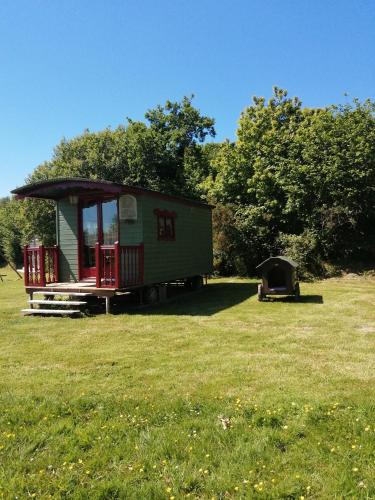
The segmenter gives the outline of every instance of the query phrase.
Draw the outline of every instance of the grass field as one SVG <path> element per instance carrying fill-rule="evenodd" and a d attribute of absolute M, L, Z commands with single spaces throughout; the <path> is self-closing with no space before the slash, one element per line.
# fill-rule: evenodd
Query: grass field
<path fill-rule="evenodd" d="M 257 302 L 255 280 L 231 279 L 212 280 L 203 290 L 180 297 L 173 302 L 152 308 L 109 316 L 101 315 L 79 319 L 22 317 L 19 312 L 26 302 L 22 282 L 12 279 L 10 271 L 6 282 L 0 284 L 0 498 L 165 499 L 194 498 L 375 498 L 375 279 L 370 277 L 332 280 L 301 285 L 302 301 Z"/>

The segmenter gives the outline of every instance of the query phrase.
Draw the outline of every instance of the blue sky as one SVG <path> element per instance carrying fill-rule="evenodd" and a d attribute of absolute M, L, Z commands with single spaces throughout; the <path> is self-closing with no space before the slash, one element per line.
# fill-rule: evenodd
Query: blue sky
<path fill-rule="evenodd" d="M 375 82 L 375 1 L 368 0 L 131 0 L 0 0 L 0 196 L 7 195 L 10 189 L 22 184 L 25 178 L 38 164 L 51 157 L 55 145 L 64 137 L 70 138 L 86 129 L 97 130 L 124 122 L 127 116 L 141 120 L 146 110 L 167 99 L 179 100 L 185 95 L 196 94 L 195 104 L 203 113 L 216 119 L 217 139 L 234 138 L 240 112 L 250 103 L 253 95 L 270 96 L 273 84 L 287 89 L 291 95 L 298 95 L 306 106 L 321 106 L 345 101 L 344 93 L 363 99 L 374 96 Z"/>

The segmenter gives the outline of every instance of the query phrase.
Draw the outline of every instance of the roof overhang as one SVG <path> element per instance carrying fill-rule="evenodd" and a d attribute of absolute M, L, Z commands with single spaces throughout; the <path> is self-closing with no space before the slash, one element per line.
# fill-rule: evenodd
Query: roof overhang
<path fill-rule="evenodd" d="M 72 178 L 58 179 L 37 182 L 32 184 L 28 184 L 19 188 L 17 188 L 11 191 L 18 199 L 31 198 L 47 199 L 52 200 L 58 200 L 73 195 L 98 195 L 96 196 L 115 195 L 124 191 L 125 186 L 107 181 L 97 181 L 86 179 Z"/>
<path fill-rule="evenodd" d="M 280 263 L 285 264 L 291 267 L 292 268 L 297 268 L 298 264 L 291 259 L 287 257 L 281 256 L 272 256 L 274 257 L 270 257 L 264 261 L 255 268 L 258 270 L 262 270 L 263 268 L 272 266 Z"/>
<path fill-rule="evenodd" d="M 11 193 L 15 195 L 17 199 L 34 198 L 38 199 L 57 200 L 71 196 L 77 196 L 81 198 L 96 198 L 101 199 L 118 196 L 123 193 L 131 193 L 137 195 L 148 195 L 155 196 L 162 199 L 179 201 L 181 203 L 192 206 L 197 206 L 210 209 L 214 207 L 198 200 L 184 198 L 184 197 L 166 194 L 140 187 L 123 185 L 123 184 L 102 180 L 95 180 L 79 178 L 56 178 L 52 180 L 41 181 L 23 186 L 12 190 Z"/>

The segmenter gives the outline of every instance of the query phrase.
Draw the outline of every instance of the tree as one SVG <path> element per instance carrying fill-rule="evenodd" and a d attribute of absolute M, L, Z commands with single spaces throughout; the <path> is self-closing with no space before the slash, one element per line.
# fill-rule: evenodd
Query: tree
<path fill-rule="evenodd" d="M 146 112 L 146 123 L 128 119 L 127 125 L 121 125 L 114 130 L 109 128 L 98 132 L 91 132 L 87 130 L 82 134 L 69 140 L 64 139 L 56 146 L 52 159 L 38 166 L 27 179 L 28 183 L 60 177 L 80 177 L 94 179 L 102 179 L 132 185 L 136 185 L 173 194 L 181 194 L 192 197 L 200 197 L 204 192 L 197 186 L 206 176 L 209 163 L 201 145 L 207 136 L 215 136 L 214 119 L 203 115 L 192 104 L 192 96 L 183 98 L 181 102 L 168 102 L 163 106 L 159 106 Z M 37 236 L 46 244 L 53 244 L 55 236 L 55 217 L 52 202 L 28 200 L 18 205 L 20 209 L 20 220 L 16 230 L 20 232 L 20 240 L 27 242 L 31 236 Z M 27 207 L 27 218 L 22 219 L 23 207 Z"/>
<path fill-rule="evenodd" d="M 236 245 L 237 255 L 244 259 L 249 273 L 254 272 L 254 266 L 267 256 L 280 252 L 291 253 L 308 269 L 316 273 L 323 268 L 324 262 L 338 263 L 344 259 L 369 260 L 374 259 L 375 185 L 375 130 L 374 103 L 368 100 L 362 103 L 356 100 L 351 104 L 320 109 L 303 109 L 299 98 L 289 98 L 286 91 L 275 87 L 273 97 L 266 103 L 264 98 L 254 98 L 253 103 L 241 114 L 236 143 L 224 143 L 213 161 L 213 173 L 206 181 L 207 190 L 213 198 L 223 203 L 235 203 L 236 225 L 239 236 Z"/>
<path fill-rule="evenodd" d="M 186 192 L 189 187 L 189 175 L 193 176 L 195 181 L 196 172 L 192 173 L 192 163 L 199 170 L 200 164 L 206 162 L 199 145 L 206 137 L 215 135 L 213 119 L 202 115 L 192 104 L 192 97 L 186 97 L 180 102 L 167 101 L 165 105 L 147 111 L 145 115 L 146 123 L 129 120 L 126 126 L 121 125 L 114 130 L 108 129 L 98 132 L 86 132 L 70 140 L 63 139 L 59 145 L 55 148 L 53 158 L 36 168 L 26 181 L 30 182 L 57 177 L 72 176 L 96 179 L 102 179 L 177 193 Z M 207 167 L 203 165 L 203 179 Z"/>
<path fill-rule="evenodd" d="M 199 110 L 192 106 L 193 95 L 185 98 L 180 102 L 167 101 L 164 106 L 159 106 L 146 112 L 145 117 L 154 136 L 156 143 L 160 144 L 161 154 L 158 171 L 162 185 L 167 192 L 179 194 L 192 195 L 197 195 L 195 188 L 196 182 L 204 179 L 207 168 L 202 148 L 198 146 L 205 141 L 207 136 L 214 137 L 216 133 L 214 127 L 214 119 L 200 114 Z"/>
<path fill-rule="evenodd" d="M 22 261 L 22 247 L 24 243 L 22 230 L 25 220 L 24 206 L 14 199 L 7 198 L 2 200 L 0 207 L 0 249 L 8 261 L 15 264 L 20 264 Z"/>
<path fill-rule="evenodd" d="M 289 254 L 299 261 L 306 273 L 324 273 L 325 263 L 342 265 L 343 261 L 373 261 L 375 257 L 375 115 L 375 105 L 371 100 L 319 109 L 303 108 L 298 97 L 289 98 L 286 90 L 276 87 L 267 103 L 264 97 L 256 97 L 240 116 L 236 142 L 204 143 L 207 138 L 215 136 L 214 120 L 201 114 L 192 104 L 192 97 L 184 97 L 181 102 L 168 102 L 146 112 L 144 122 L 128 120 L 126 125 L 93 133 L 88 131 L 70 140 L 62 140 L 55 149 L 52 159 L 37 167 L 29 177 L 28 182 L 59 177 L 83 177 L 108 180 L 208 200 L 217 206 L 214 216 L 215 261 L 220 272 L 253 273 L 256 265 L 271 254 L 282 253 Z M 16 204 L 8 200 L 0 209 L 0 216 L 4 221 L 4 229 L 0 230 L 0 244 L 16 259 L 16 248 L 35 234 L 46 243 L 52 242 L 55 234 L 53 204 L 31 200 Z M 13 237 L 9 225 L 11 220 L 16 222 Z"/>

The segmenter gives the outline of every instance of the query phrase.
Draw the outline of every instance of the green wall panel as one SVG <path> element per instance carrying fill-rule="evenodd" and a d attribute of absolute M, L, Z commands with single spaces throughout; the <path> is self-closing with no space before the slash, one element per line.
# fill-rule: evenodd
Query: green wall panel
<path fill-rule="evenodd" d="M 57 204 L 57 209 L 58 229 L 57 233 L 58 237 L 59 253 L 59 281 L 78 281 L 78 238 L 77 215 L 77 205 L 70 204 L 68 200 L 59 200 Z"/>
<path fill-rule="evenodd" d="M 193 206 L 177 202 L 164 200 L 158 197 L 144 196 L 143 204 L 144 257 L 145 267 L 144 272 L 145 284 L 155 283 L 212 272 L 212 233 L 211 210 L 205 207 Z M 177 215 L 175 222 L 176 239 L 172 241 L 157 240 L 157 216 L 153 213 L 156 208 L 162 210 L 174 211 Z"/>
<path fill-rule="evenodd" d="M 145 284 L 157 283 L 212 272 L 212 233 L 211 210 L 205 207 L 193 206 L 175 201 L 165 200 L 157 196 L 145 195 L 137 197 L 137 221 L 120 221 L 120 245 L 137 245 L 144 242 L 144 280 Z M 73 205 L 66 199 L 59 201 L 57 205 L 58 235 L 58 242 L 60 250 L 60 281 L 78 281 L 78 246 L 77 205 Z M 157 229 L 157 217 L 154 212 L 155 209 L 174 211 L 177 215 L 175 222 L 176 239 L 172 241 L 158 240 Z"/>
<path fill-rule="evenodd" d="M 120 245 L 139 245 L 143 240 L 143 225 L 142 221 L 143 207 L 143 196 L 136 196 L 137 204 L 137 221 L 126 221 L 120 220 Z"/>

